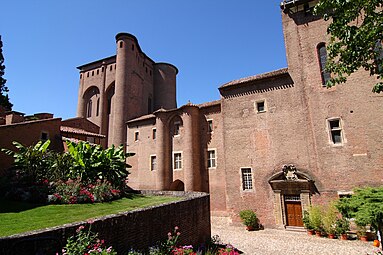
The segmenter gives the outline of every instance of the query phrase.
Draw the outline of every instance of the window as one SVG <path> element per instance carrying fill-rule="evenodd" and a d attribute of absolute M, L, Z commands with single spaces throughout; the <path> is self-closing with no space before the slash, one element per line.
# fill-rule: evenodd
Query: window
<path fill-rule="evenodd" d="M 99 116 L 99 110 L 100 102 L 100 98 L 97 99 L 96 108 L 96 116 Z"/>
<path fill-rule="evenodd" d="M 119 46 L 121 49 L 123 46 L 123 41 L 120 41 Z"/>
<path fill-rule="evenodd" d="M 375 69 L 377 70 L 374 70 L 378 73 L 382 72 L 383 64 L 383 51 L 382 40 L 378 40 L 375 45 L 374 51 L 375 55 L 374 59 L 376 67 Z"/>
<path fill-rule="evenodd" d="M 182 154 L 180 153 L 174 153 L 174 157 L 173 168 L 174 170 L 178 170 L 182 169 Z"/>
<path fill-rule="evenodd" d="M 320 66 L 320 69 L 322 81 L 322 85 L 325 86 L 326 86 L 326 82 L 331 78 L 330 73 L 325 70 L 325 68 L 327 61 L 327 55 L 326 46 L 324 43 L 320 43 L 317 48 L 318 57 Z"/>
<path fill-rule="evenodd" d="M 48 140 L 49 139 L 49 135 L 48 132 L 41 132 L 41 140 L 44 141 Z"/>
<path fill-rule="evenodd" d="M 92 100 L 90 99 L 87 105 L 87 117 L 91 117 L 92 115 Z"/>
<path fill-rule="evenodd" d="M 174 136 L 180 135 L 180 122 L 175 122 L 174 125 Z"/>
<path fill-rule="evenodd" d="M 152 139 L 155 140 L 156 138 L 156 128 L 153 128 L 152 131 Z"/>
<path fill-rule="evenodd" d="M 215 168 L 216 166 L 216 151 L 214 150 L 208 150 L 208 157 L 207 162 L 208 168 Z"/>
<path fill-rule="evenodd" d="M 92 71 L 92 76 L 94 76 L 94 71 Z"/>
<path fill-rule="evenodd" d="M 243 168 L 241 169 L 242 181 L 242 189 L 245 190 L 251 190 L 253 189 L 252 180 L 252 175 L 251 168 Z"/>
<path fill-rule="evenodd" d="M 259 113 L 261 113 L 266 111 L 265 108 L 265 101 L 258 101 L 260 102 L 256 102 L 256 106 L 258 114 Z"/>
<path fill-rule="evenodd" d="M 340 119 L 332 119 L 328 121 L 330 133 L 330 139 L 333 144 L 342 144 L 342 131 Z"/>
<path fill-rule="evenodd" d="M 157 170 L 157 164 L 156 155 L 151 155 L 150 158 L 150 167 L 151 171 Z"/>
<path fill-rule="evenodd" d="M 209 133 L 213 132 L 213 120 L 207 120 L 208 126 L 208 131 Z"/>
<path fill-rule="evenodd" d="M 87 72 L 87 77 L 89 77 L 89 72 Z"/>
<path fill-rule="evenodd" d="M 99 75 L 99 69 L 97 69 L 96 74 Z"/>
<path fill-rule="evenodd" d="M 139 139 L 139 131 L 136 131 L 134 134 L 134 141 L 138 141 Z"/>
<path fill-rule="evenodd" d="M 134 45 L 132 44 L 131 50 L 134 51 Z"/>
<path fill-rule="evenodd" d="M 148 113 L 152 113 L 153 112 L 152 103 L 152 98 L 150 97 L 148 97 Z"/>
<path fill-rule="evenodd" d="M 110 67 L 110 71 L 112 71 L 113 66 L 111 64 Z"/>

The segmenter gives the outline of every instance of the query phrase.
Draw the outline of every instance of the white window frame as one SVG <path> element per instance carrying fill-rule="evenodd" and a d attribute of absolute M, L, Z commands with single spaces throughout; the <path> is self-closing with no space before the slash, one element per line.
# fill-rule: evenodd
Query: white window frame
<path fill-rule="evenodd" d="M 150 157 L 150 170 L 153 171 L 157 170 L 158 165 L 157 160 L 156 154 L 151 154 Z M 155 159 L 155 162 L 152 160 Z"/>
<path fill-rule="evenodd" d="M 207 165 L 208 169 L 215 169 L 217 165 L 217 150 L 214 148 L 210 148 L 212 149 L 208 149 L 207 154 Z M 210 158 L 210 152 L 214 152 L 214 158 Z M 210 167 L 209 165 L 210 163 Z"/>
<path fill-rule="evenodd" d="M 182 170 L 183 164 L 183 155 L 182 151 L 176 151 L 174 152 L 173 153 L 173 161 L 172 159 L 173 170 Z M 176 154 L 179 154 L 180 156 L 180 160 L 177 161 L 178 164 L 176 164 Z M 176 167 L 177 165 L 177 169 Z"/>
<path fill-rule="evenodd" d="M 241 184 L 241 190 L 244 192 L 249 192 L 254 191 L 253 176 L 253 171 L 251 167 L 242 167 L 240 168 Z M 244 173 L 244 170 L 247 170 L 250 169 L 250 173 Z"/>
<path fill-rule="evenodd" d="M 327 121 L 327 126 L 329 139 L 329 143 L 333 146 L 341 146 L 345 143 L 343 127 L 342 119 L 339 117 L 335 117 L 333 118 L 328 118 Z M 335 142 L 333 138 L 333 132 L 335 131 L 339 131 L 340 133 L 340 142 L 336 143 Z M 331 122 L 334 121 L 338 121 L 339 123 L 339 127 L 335 128 L 331 128 Z"/>

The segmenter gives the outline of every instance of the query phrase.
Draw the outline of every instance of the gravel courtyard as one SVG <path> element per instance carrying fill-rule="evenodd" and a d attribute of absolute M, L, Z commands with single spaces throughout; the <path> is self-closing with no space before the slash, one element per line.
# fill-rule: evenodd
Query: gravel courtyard
<path fill-rule="evenodd" d="M 362 255 L 371 254 L 376 248 L 372 246 L 372 242 L 367 243 L 360 241 L 342 241 L 337 239 L 319 238 L 315 236 L 309 236 L 304 232 L 298 232 L 269 229 L 258 231 L 246 231 L 244 226 L 231 226 L 226 218 L 222 217 L 212 217 L 212 236 L 219 235 L 219 236 L 223 243 L 230 243 L 241 251 L 247 255 L 291 255 L 328 255 L 332 254 L 341 255 Z"/>

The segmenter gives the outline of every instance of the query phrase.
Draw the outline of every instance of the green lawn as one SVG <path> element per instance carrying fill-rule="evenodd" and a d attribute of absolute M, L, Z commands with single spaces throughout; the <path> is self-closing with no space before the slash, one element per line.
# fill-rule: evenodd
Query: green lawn
<path fill-rule="evenodd" d="M 125 198 L 107 203 L 84 204 L 62 205 L 44 205 L 40 206 L 31 204 L 2 200 L 0 200 L 0 237 L 7 236 L 33 230 L 43 229 L 49 227 L 57 226 L 68 223 L 82 221 L 92 218 L 132 210 L 138 208 L 142 208 L 167 202 L 179 200 L 181 198 L 157 196 L 147 196 L 135 195 L 130 198 Z"/>

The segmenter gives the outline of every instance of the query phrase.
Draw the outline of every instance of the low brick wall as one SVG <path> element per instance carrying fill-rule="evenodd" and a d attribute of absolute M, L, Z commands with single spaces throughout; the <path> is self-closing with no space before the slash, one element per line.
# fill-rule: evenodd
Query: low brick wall
<path fill-rule="evenodd" d="M 209 195 L 205 193 L 193 192 L 149 191 L 140 191 L 141 194 L 148 195 L 158 195 L 184 197 L 182 200 L 163 204 L 146 208 L 108 216 L 96 219 L 92 225 L 92 230 L 99 233 L 100 239 L 104 239 L 107 245 L 112 245 L 119 254 L 123 254 L 131 248 L 138 249 L 143 249 L 154 245 L 158 242 L 167 238 L 167 233 L 173 230 L 174 226 L 178 226 L 181 233 L 180 240 L 181 244 L 199 244 L 204 242 L 211 237 Z M 58 227 L 29 232 L 4 238 L 0 238 L 0 255 L 53 254 L 60 251 L 61 247 L 65 245 L 65 240 L 70 236 L 74 235 L 77 228 L 86 222 L 79 222 L 77 223 L 69 224 Z"/>

